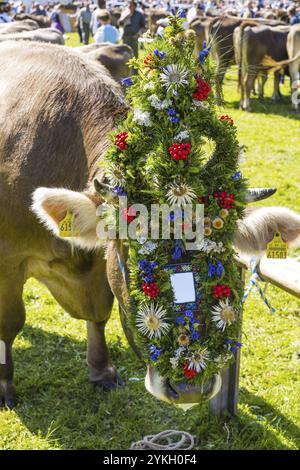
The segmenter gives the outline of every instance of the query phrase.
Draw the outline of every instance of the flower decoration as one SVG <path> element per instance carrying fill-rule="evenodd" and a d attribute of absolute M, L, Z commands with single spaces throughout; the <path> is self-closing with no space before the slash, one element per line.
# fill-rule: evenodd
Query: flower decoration
<path fill-rule="evenodd" d="M 166 321 L 167 316 L 167 312 L 162 307 L 155 304 L 152 301 L 151 304 L 144 304 L 138 312 L 137 317 L 136 324 L 138 329 L 142 334 L 147 336 L 151 339 L 153 338 L 158 339 L 167 333 L 171 325 Z"/>
<path fill-rule="evenodd" d="M 157 286 L 155 282 L 144 282 L 141 287 L 145 295 L 147 295 L 151 298 L 156 298 L 159 294 L 160 291 Z"/>
<path fill-rule="evenodd" d="M 219 118 L 220 121 L 226 123 L 231 124 L 229 125 L 234 125 L 234 121 L 233 120 L 230 116 L 226 114 L 227 115 L 221 115 Z"/>
<path fill-rule="evenodd" d="M 221 299 L 224 297 L 230 297 L 231 293 L 231 290 L 229 286 L 222 284 L 218 284 L 214 286 L 213 287 L 214 297 L 217 298 Z"/>
<path fill-rule="evenodd" d="M 193 369 L 190 369 L 188 363 L 184 363 L 182 369 L 183 367 L 183 371 L 184 375 L 187 379 L 191 379 L 197 375 L 197 371 Z"/>
<path fill-rule="evenodd" d="M 211 278 L 215 276 L 219 276 L 219 277 L 223 274 L 224 268 L 224 267 L 220 261 L 218 260 L 216 260 L 216 262 L 214 264 L 210 262 L 208 264 L 208 276 Z"/>
<path fill-rule="evenodd" d="M 199 373 L 206 368 L 207 362 L 209 359 L 209 353 L 206 347 L 200 349 L 193 354 L 188 360 L 188 369 L 191 370 L 195 370 L 197 374 L 198 373 Z"/>
<path fill-rule="evenodd" d="M 216 110 L 214 70 L 208 57 L 210 48 L 204 43 L 198 58 L 194 57 L 193 37 L 184 30 L 185 14 L 180 12 L 169 19 L 163 37 L 145 44 L 145 54 L 130 63 L 137 73 L 122 80 L 129 104 L 128 119 L 122 116 L 112 144 L 102 160 L 103 170 L 115 195 L 128 197 L 128 209 L 120 207 L 121 216 L 129 225 L 137 215 L 132 206 L 140 202 L 150 211 L 153 204 L 167 204 L 171 210 L 166 216 L 160 214 L 159 220 L 176 221 L 185 232 L 176 239 L 173 223 L 170 239 L 148 239 L 138 233 L 125 242 L 128 246 L 128 258 L 127 262 L 130 300 L 128 310 L 128 318 L 136 344 L 142 353 L 145 361 L 157 369 L 160 375 L 170 380 L 203 384 L 223 368 L 229 365 L 235 351 L 239 348 L 240 320 L 239 310 L 243 289 L 242 281 L 237 275 L 232 244 L 237 220 L 242 216 L 246 183 L 239 170 L 239 156 L 243 148 L 238 142 L 232 119 L 228 115 L 218 116 Z M 204 239 L 190 250 L 186 244 L 186 226 L 193 227 L 195 219 L 189 215 L 188 204 L 194 209 L 198 203 L 203 204 L 204 216 Z M 195 289 L 195 301 L 176 303 L 172 275 L 188 273 Z M 207 139 L 214 144 L 213 156 L 207 163 L 203 155 L 203 144 Z M 113 219 L 111 211 L 104 214 L 108 223 Z"/>
<path fill-rule="evenodd" d="M 169 92 L 174 86 L 175 90 L 179 87 L 182 87 L 188 84 L 188 72 L 181 65 L 177 64 L 171 64 L 163 67 L 163 73 L 160 74 L 160 79 L 162 86 L 166 88 Z"/>
<path fill-rule="evenodd" d="M 239 349 L 242 347 L 242 343 L 241 343 L 238 341 L 232 340 L 227 338 L 225 341 L 226 345 L 228 345 L 228 350 L 229 348 L 230 352 L 234 353 Z"/>
<path fill-rule="evenodd" d="M 122 208 L 122 220 L 127 221 L 127 223 L 131 223 L 135 218 L 136 216 L 136 212 L 134 208 L 130 207 L 131 208 Z"/>
<path fill-rule="evenodd" d="M 128 137 L 128 133 L 126 132 L 121 132 L 117 134 L 115 138 L 115 143 L 119 150 L 126 150 L 128 147 L 128 143 L 127 145 L 126 140 Z"/>
<path fill-rule="evenodd" d="M 160 59 L 164 59 L 166 55 L 166 52 L 162 51 L 157 50 L 159 49 L 154 49 L 154 51 L 153 51 L 156 56 Z"/>
<path fill-rule="evenodd" d="M 133 85 L 133 81 L 131 77 L 129 77 L 121 79 L 121 84 L 124 86 L 129 87 Z"/>
<path fill-rule="evenodd" d="M 214 195 L 215 198 L 218 199 L 218 203 L 220 208 L 228 209 L 232 209 L 234 206 L 234 196 L 229 193 L 225 192 L 221 191 L 223 192 L 215 192 Z"/>
<path fill-rule="evenodd" d="M 203 65 L 210 52 L 210 47 L 207 48 L 207 45 L 205 40 L 203 43 L 203 50 L 199 52 L 198 56 L 199 58 L 200 64 Z"/>
<path fill-rule="evenodd" d="M 160 356 L 162 351 L 162 350 L 157 348 L 155 345 L 151 345 L 149 348 L 150 353 L 150 357 L 152 361 L 156 362 Z"/>
<path fill-rule="evenodd" d="M 149 112 L 141 110 L 142 109 L 134 109 L 133 121 L 136 122 L 141 125 L 146 127 L 150 127 L 152 125 L 151 120 L 151 116 Z"/>
<path fill-rule="evenodd" d="M 111 164 L 105 171 L 105 173 L 110 183 L 113 187 L 124 187 L 126 180 L 125 174 L 121 167 L 115 164 Z"/>
<path fill-rule="evenodd" d="M 212 315 L 212 320 L 217 323 L 216 324 L 217 328 L 222 329 L 222 331 L 224 331 L 226 327 L 231 325 L 236 319 L 236 313 L 234 308 L 229 304 L 229 300 L 227 298 L 225 301 L 221 301 L 220 300 L 219 305 L 213 307 L 211 311 Z"/>
<path fill-rule="evenodd" d="M 170 117 L 170 122 L 173 124 L 175 124 L 179 122 L 179 118 L 176 113 L 176 110 L 173 108 L 169 108 L 168 111 L 168 113 Z"/>
<path fill-rule="evenodd" d="M 169 149 L 169 152 L 173 160 L 182 160 L 187 158 L 191 150 L 191 144 L 189 143 L 183 143 L 181 144 L 175 143 L 171 145 Z"/>
<path fill-rule="evenodd" d="M 193 189 L 188 184 L 184 183 L 180 183 L 178 184 L 174 184 L 170 185 L 168 192 L 167 191 L 166 196 L 168 203 L 172 206 L 183 206 L 192 202 L 195 197 L 196 199 L 196 195 Z"/>
<path fill-rule="evenodd" d="M 211 88 L 210 84 L 203 80 L 198 77 L 196 79 L 197 85 L 197 89 L 193 94 L 193 98 L 197 101 L 203 101 L 207 100 L 208 96 L 211 92 Z"/>

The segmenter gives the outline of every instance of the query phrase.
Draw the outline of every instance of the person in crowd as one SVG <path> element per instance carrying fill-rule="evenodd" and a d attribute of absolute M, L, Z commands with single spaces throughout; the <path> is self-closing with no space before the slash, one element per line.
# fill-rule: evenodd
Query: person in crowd
<path fill-rule="evenodd" d="M 297 14 L 296 9 L 297 8 L 293 5 L 288 8 L 288 13 L 289 21 L 290 25 L 299 24 L 300 22 L 300 18 Z"/>
<path fill-rule="evenodd" d="M 252 1 L 250 1 L 246 4 L 246 8 L 243 14 L 243 18 L 255 18 L 255 10 L 254 10 Z"/>
<path fill-rule="evenodd" d="M 4 23 L 8 23 L 12 21 L 12 19 L 10 15 L 9 15 L 11 8 L 9 4 L 8 4 L 6 0 L 0 0 L 0 24 Z"/>
<path fill-rule="evenodd" d="M 79 36 L 79 40 L 81 44 L 83 42 L 82 31 L 79 19 L 79 15 L 80 11 L 84 6 L 83 2 L 79 3 L 78 2 L 76 13 L 76 17 L 75 26 L 77 30 Z"/>
<path fill-rule="evenodd" d="M 118 29 L 110 24 L 110 16 L 108 11 L 106 10 L 99 10 L 98 17 L 100 25 L 100 26 L 97 30 L 95 36 L 94 34 L 94 39 L 95 43 L 106 43 L 106 42 L 114 44 L 118 42 L 119 37 L 119 33 Z"/>
<path fill-rule="evenodd" d="M 78 17 L 79 24 L 82 31 L 82 38 L 85 45 L 89 44 L 90 31 L 90 27 L 92 15 L 92 11 L 91 11 L 89 2 L 84 2 L 84 7 L 80 9 Z"/>
<path fill-rule="evenodd" d="M 30 13 L 33 15 L 46 16 L 47 16 L 46 10 L 39 4 L 37 3 L 35 3 Z"/>
<path fill-rule="evenodd" d="M 123 42 L 131 47 L 135 56 L 138 57 L 138 39 L 139 35 L 145 31 L 145 17 L 141 12 L 137 10 L 137 0 L 131 0 L 129 3 L 128 8 L 125 9 L 119 20 L 119 25 L 123 27 Z"/>
<path fill-rule="evenodd" d="M 64 33 L 64 29 L 60 19 L 60 8 L 61 8 L 60 4 L 56 5 L 55 5 L 52 12 L 50 16 L 51 23 L 51 27 L 55 28 L 63 34 Z"/>

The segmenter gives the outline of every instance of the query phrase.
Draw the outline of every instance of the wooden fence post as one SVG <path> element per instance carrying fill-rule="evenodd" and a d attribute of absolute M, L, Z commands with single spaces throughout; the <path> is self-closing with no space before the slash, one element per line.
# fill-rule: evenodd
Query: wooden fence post
<path fill-rule="evenodd" d="M 218 417 L 222 416 L 222 413 L 227 412 L 233 415 L 237 415 L 237 411 L 239 388 L 239 381 L 240 359 L 241 350 L 238 347 L 235 353 L 235 362 L 231 364 L 229 368 L 223 370 L 222 375 L 222 386 L 220 392 L 210 401 L 209 408 L 210 413 Z M 243 282 L 245 277 L 243 268 L 241 271 L 241 275 Z M 241 340 L 242 328 L 241 328 L 239 336 L 239 341 Z"/>

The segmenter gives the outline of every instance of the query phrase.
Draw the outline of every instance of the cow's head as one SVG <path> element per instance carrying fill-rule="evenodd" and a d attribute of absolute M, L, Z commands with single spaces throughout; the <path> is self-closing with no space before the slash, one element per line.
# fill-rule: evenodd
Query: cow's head
<path fill-rule="evenodd" d="M 97 238 L 96 227 L 100 219 L 96 214 L 97 207 L 112 197 L 108 188 L 96 183 L 97 191 L 77 192 L 64 189 L 50 188 L 38 188 L 33 195 L 33 204 L 32 208 L 43 224 L 57 236 L 59 236 L 59 224 L 65 217 L 68 211 L 72 214 L 73 229 L 78 235 L 66 239 L 70 244 L 89 250 L 96 250 L 108 241 Z M 238 220 L 235 236 L 235 247 L 239 252 L 257 256 L 262 255 L 268 242 L 272 240 L 276 232 L 280 232 L 284 240 L 290 243 L 300 239 L 300 216 L 286 208 L 278 207 L 254 207 L 246 209 L 244 219 Z M 221 380 L 219 376 L 214 376 L 212 380 L 202 386 L 191 386 L 184 383 L 171 383 L 166 379 L 160 376 L 155 367 L 148 367 L 145 383 L 147 390 L 159 399 L 188 407 L 205 399 L 211 399 L 219 390 L 221 386 Z M 132 340 L 132 336 L 126 324 L 126 305 L 129 297 L 126 287 L 126 276 L 122 270 L 126 263 L 126 255 L 121 241 L 110 241 L 107 253 L 108 278 L 112 289 L 118 300 L 123 314 L 122 323 L 131 346 L 136 350 Z M 249 190 L 248 195 L 248 202 L 253 202 L 268 197 L 276 191 L 270 188 L 264 190 Z"/>

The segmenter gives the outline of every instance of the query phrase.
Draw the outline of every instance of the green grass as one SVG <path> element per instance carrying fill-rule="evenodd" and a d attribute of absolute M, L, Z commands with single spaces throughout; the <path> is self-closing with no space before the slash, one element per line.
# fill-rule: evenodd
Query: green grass
<path fill-rule="evenodd" d="M 113 360 L 127 384 L 123 389 L 107 394 L 93 388 L 88 382 L 88 373 L 85 362 L 86 335 L 84 322 L 72 319 L 60 308 L 44 287 L 31 279 L 26 286 L 24 297 L 27 309 L 27 324 L 15 342 L 16 381 L 20 402 L 14 411 L 5 410 L 0 413 L 0 449 L 128 449 L 131 443 L 145 435 L 171 428 L 188 431 L 198 436 L 198 449 L 300 449 L 299 375 L 300 369 L 300 308 L 298 300 L 270 286 L 267 295 L 278 312 L 272 317 L 264 304 L 255 292 L 249 297 L 245 309 L 238 417 L 225 417 L 218 421 L 208 414 L 208 404 L 191 409 L 185 414 L 180 410 L 156 400 L 146 392 L 143 382 L 144 369 L 128 346 L 121 328 L 116 307 L 107 328 L 107 338 Z M 261 104 L 255 99 L 252 113 L 247 114 L 237 109 L 236 71 L 232 69 L 226 78 L 225 93 L 228 104 L 222 111 L 231 114 L 237 124 L 240 141 L 248 147 L 247 157 L 243 165 L 243 172 L 254 186 L 277 185 L 278 191 L 270 203 L 284 205 L 299 211 L 300 191 L 299 163 L 300 159 L 299 137 L 300 119 L 290 113 L 289 92 L 287 82 L 284 87 L 284 102 L 278 106 L 270 103 L 271 79 L 267 87 L 267 97 Z"/>

